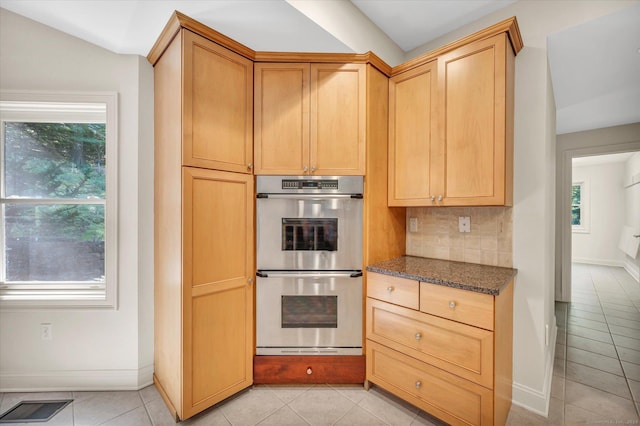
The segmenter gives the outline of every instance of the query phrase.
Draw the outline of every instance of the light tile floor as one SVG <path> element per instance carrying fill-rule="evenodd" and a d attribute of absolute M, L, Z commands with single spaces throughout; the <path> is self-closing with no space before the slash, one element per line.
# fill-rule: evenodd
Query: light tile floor
<path fill-rule="evenodd" d="M 640 286 L 621 268 L 582 265 L 576 264 L 574 268 L 573 304 L 556 303 L 558 330 L 549 416 L 545 418 L 513 405 L 507 425 L 637 424 L 640 405 Z M 186 425 L 390 425 L 442 425 L 438 420 L 376 387 L 367 392 L 361 386 L 318 386 L 255 386 L 182 423 Z M 171 425 L 175 424 L 156 389 L 150 386 L 139 391 L 117 392 L 82 392 L 10 393 L 0 394 L 0 414 L 22 399 L 43 399 L 74 398 L 73 402 L 46 424 L 58 426 L 103 425 L 117 426 Z"/>

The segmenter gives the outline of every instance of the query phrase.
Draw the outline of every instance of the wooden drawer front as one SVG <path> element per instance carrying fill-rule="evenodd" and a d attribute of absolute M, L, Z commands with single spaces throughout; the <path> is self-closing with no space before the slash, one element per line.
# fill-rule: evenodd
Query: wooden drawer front
<path fill-rule="evenodd" d="M 494 296 L 476 292 L 420 282 L 420 310 L 424 312 L 489 330 L 494 330 Z"/>
<path fill-rule="evenodd" d="M 413 309 L 418 309 L 419 297 L 419 282 L 417 281 L 380 274 L 369 272 L 367 274 L 367 295 L 370 297 Z"/>
<path fill-rule="evenodd" d="M 493 421 L 493 396 L 492 391 L 468 381 L 373 342 L 368 342 L 367 347 L 367 379 L 426 411 L 453 425 L 491 425 Z"/>
<path fill-rule="evenodd" d="M 493 332 L 414 311 L 372 299 L 367 299 L 367 338 L 390 347 L 418 359 L 489 388 L 493 389 Z"/>

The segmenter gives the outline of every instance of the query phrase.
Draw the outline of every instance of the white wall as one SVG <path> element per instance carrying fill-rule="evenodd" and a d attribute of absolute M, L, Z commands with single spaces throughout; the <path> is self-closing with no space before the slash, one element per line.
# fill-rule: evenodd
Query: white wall
<path fill-rule="evenodd" d="M 117 91 L 119 95 L 118 116 L 119 162 L 119 253 L 119 298 L 118 309 L 31 309 L 13 310 L 4 307 L 0 313 L 0 391 L 52 389 L 137 389 L 151 382 L 153 369 L 153 81 L 153 67 L 143 58 L 132 55 L 118 55 L 0 8 L 0 90 L 93 91 Z M 51 323 L 53 327 L 53 341 L 40 340 L 40 323 Z"/>
<path fill-rule="evenodd" d="M 640 235 L 640 182 L 638 181 L 640 173 L 640 152 L 636 152 L 625 164 L 625 171 L 623 181 L 625 185 L 624 193 L 625 203 L 625 225 L 631 228 L 635 235 Z M 635 258 L 627 255 L 624 256 L 624 266 L 635 279 L 640 281 L 640 251 Z M 638 182 L 630 186 L 631 182 Z"/>
<path fill-rule="evenodd" d="M 513 403 L 545 414 L 548 410 L 555 344 L 554 284 L 555 272 L 555 108 L 547 60 L 547 35 L 588 21 L 637 3 L 633 1 L 600 0 L 586 1 L 561 0 L 549 1 L 522 0 L 408 53 L 407 60 L 512 16 L 517 16 L 525 47 L 516 58 L 514 176 L 513 239 L 513 266 L 519 270 L 516 282 L 514 299 L 514 338 Z M 545 340 L 546 326 L 550 328 L 549 346 Z"/>
<path fill-rule="evenodd" d="M 625 162 L 619 162 L 588 166 L 573 167 L 573 182 L 585 182 L 585 195 L 588 205 L 584 207 L 587 213 L 588 228 L 586 232 L 572 231 L 572 260 L 576 262 L 598 264 L 614 266 L 623 266 L 624 254 L 618 247 L 620 237 L 625 218 L 625 192 L 623 183 L 625 168 Z"/>

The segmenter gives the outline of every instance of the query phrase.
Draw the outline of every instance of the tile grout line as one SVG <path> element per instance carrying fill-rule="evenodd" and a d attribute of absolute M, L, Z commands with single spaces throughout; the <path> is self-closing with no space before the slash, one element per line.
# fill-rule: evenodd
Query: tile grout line
<path fill-rule="evenodd" d="M 629 381 L 630 380 L 627 376 L 627 373 L 621 360 L 619 351 L 618 350 L 618 346 L 613 338 L 613 333 L 611 333 L 614 344 L 614 348 L 618 357 L 624 376 L 633 404 L 637 416 L 640 418 L 640 410 L 638 406 L 638 401 L 636 401 L 636 397 L 632 391 Z M 622 289 L 622 290 L 627 297 L 630 297 L 626 290 L 620 283 L 613 273 L 611 274 L 613 278 L 618 284 Z M 606 313 L 603 308 L 603 312 L 607 326 L 611 332 L 608 321 Z M 596 294 L 598 295 L 598 299 L 600 300 L 600 296 L 596 288 Z"/>
<path fill-rule="evenodd" d="M 629 380 L 623 366 L 618 349 L 618 347 L 613 338 L 613 334 L 611 330 L 607 316 L 603 307 L 602 303 L 598 289 L 595 285 L 592 274 L 589 267 L 589 278 L 591 282 L 599 303 L 600 307 L 603 316 L 611 337 L 612 344 L 622 371 L 632 403 L 637 416 L 640 417 L 640 413 L 638 407 L 637 401 L 636 401 L 632 391 L 629 384 Z M 616 282 L 619 286 L 619 283 L 613 274 L 609 274 Z M 623 292 L 628 296 L 628 295 L 622 286 L 620 286 Z M 590 339 L 590 340 L 598 341 L 594 339 Z M 604 391 L 602 388 L 598 390 Z M 590 366 L 592 368 L 596 368 L 591 366 Z"/>
<path fill-rule="evenodd" d="M 609 332 L 609 336 L 611 336 L 612 345 L 615 351 L 617 358 L 619 364 L 622 371 L 629 394 L 631 398 L 630 400 L 634 408 L 636 416 L 640 417 L 637 405 L 632 392 L 629 385 L 628 378 L 626 377 L 626 373 L 623 367 L 618 350 L 617 346 L 615 343 L 611 329 L 607 320 L 607 316 L 602 305 L 602 301 L 599 294 L 598 290 L 593 280 L 593 276 L 589 267 L 589 280 L 591 284 L 597 298 L 606 325 Z M 569 316 L 570 302 L 567 307 L 567 314 L 566 318 L 567 322 L 567 344 L 565 349 L 566 349 L 568 353 L 568 320 Z M 565 356 L 565 399 L 566 397 L 566 379 L 567 381 L 566 369 L 568 361 L 568 356 Z M 599 389 L 599 388 L 582 383 L 584 385 L 603 392 L 612 393 L 603 389 Z M 563 405 L 563 416 L 566 415 L 566 406 L 571 404 L 566 403 L 566 398 Z M 599 342 L 598 340 L 588 338 L 582 336 L 578 336 L 592 341 Z M 593 366 L 587 366 L 593 368 L 597 368 Z"/>

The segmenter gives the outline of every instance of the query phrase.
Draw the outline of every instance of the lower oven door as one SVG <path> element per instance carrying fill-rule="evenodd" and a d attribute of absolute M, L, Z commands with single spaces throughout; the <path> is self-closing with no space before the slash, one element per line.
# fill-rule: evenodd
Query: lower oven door
<path fill-rule="evenodd" d="M 259 271 L 256 289 L 256 329 L 257 355 L 362 355 L 362 271 L 315 273 Z"/>

